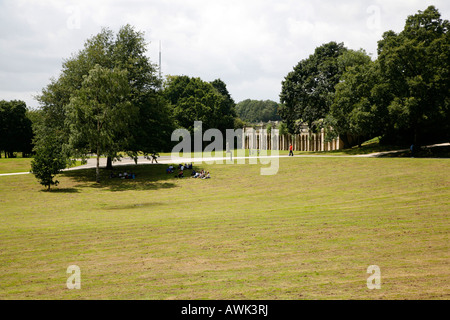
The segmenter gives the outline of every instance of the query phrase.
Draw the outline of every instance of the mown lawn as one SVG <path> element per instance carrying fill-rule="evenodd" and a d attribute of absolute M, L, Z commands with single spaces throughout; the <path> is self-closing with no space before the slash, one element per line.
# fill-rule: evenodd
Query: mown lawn
<path fill-rule="evenodd" d="M 0 158 L 0 174 L 9 173 L 28 172 L 30 171 L 32 158 Z"/>
<path fill-rule="evenodd" d="M 166 165 L 148 165 L 121 167 L 115 170 L 136 172 L 137 180 L 108 179 L 105 171 L 102 185 L 94 183 L 94 170 L 72 171 L 59 176 L 60 185 L 51 192 L 45 192 L 32 175 L 0 176 L 0 299 L 436 299 L 450 299 L 449 241 L 450 185 L 450 161 L 445 159 L 339 158 L 281 158 L 279 172 L 273 176 L 260 176 L 261 165 L 204 165 L 212 174 L 211 180 L 177 179 L 165 173 Z M 381 290 L 368 290 L 367 285 L 367 267 L 378 264 L 381 271 Z M 66 268 L 77 264 L 81 270 L 81 290 L 68 290 Z"/>

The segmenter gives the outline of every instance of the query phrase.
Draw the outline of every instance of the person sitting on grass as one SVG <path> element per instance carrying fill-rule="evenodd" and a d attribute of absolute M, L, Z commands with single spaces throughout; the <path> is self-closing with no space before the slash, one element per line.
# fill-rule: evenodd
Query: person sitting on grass
<path fill-rule="evenodd" d="M 194 176 L 192 177 L 195 178 L 201 178 L 204 171 L 203 170 L 200 172 L 196 172 Z"/>
<path fill-rule="evenodd" d="M 184 174 L 183 170 L 180 170 L 177 176 L 175 177 L 180 178 L 184 178 Z"/>
<path fill-rule="evenodd" d="M 204 177 L 201 179 L 210 179 L 211 177 L 209 172 L 207 172 L 205 176 L 204 174 Z"/>

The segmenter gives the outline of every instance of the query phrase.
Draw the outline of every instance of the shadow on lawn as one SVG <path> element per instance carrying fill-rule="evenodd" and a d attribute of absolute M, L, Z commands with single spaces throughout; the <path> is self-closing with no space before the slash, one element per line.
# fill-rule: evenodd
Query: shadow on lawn
<path fill-rule="evenodd" d="M 414 158 L 450 158 L 450 146 L 436 146 L 434 147 L 420 147 L 418 151 L 415 153 Z M 378 157 L 384 157 L 397 158 L 404 157 L 402 158 L 412 157 L 412 155 L 410 151 L 399 151 L 401 152 L 396 152 L 383 154 Z"/>
<path fill-rule="evenodd" d="M 113 170 L 108 170 L 104 168 L 100 168 L 100 183 L 96 183 L 96 173 L 95 169 L 87 169 L 68 171 L 62 173 L 63 176 L 69 178 L 78 183 L 75 188 L 81 188 L 85 187 L 103 189 L 108 189 L 115 192 L 119 191 L 138 190 L 148 190 L 167 189 L 176 187 L 174 174 L 167 174 L 166 171 L 167 165 L 160 165 L 150 164 L 148 165 L 121 165 L 113 167 Z M 130 174 L 135 173 L 135 179 L 122 179 L 117 177 L 119 174 L 125 172 Z M 110 176 L 112 172 L 116 177 L 112 178 Z"/>
<path fill-rule="evenodd" d="M 41 192 L 61 193 L 78 193 L 80 192 L 79 189 L 75 188 L 60 188 L 54 187 L 50 189 L 50 191 L 46 189 L 41 190 Z"/>

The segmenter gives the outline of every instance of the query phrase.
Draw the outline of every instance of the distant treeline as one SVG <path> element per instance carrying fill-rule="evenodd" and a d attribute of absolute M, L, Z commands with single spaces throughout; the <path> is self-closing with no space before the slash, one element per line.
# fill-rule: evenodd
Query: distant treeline
<path fill-rule="evenodd" d="M 32 126 L 32 122 L 29 117 L 29 112 L 27 109 L 25 102 L 17 100 L 10 101 L 0 100 L 0 157 L 4 155 L 5 158 L 9 157 L 10 158 L 15 157 L 16 152 L 20 152 L 25 156 L 30 154 L 32 150 L 32 139 L 33 135 Z"/>
<path fill-rule="evenodd" d="M 281 119 L 278 113 L 279 104 L 273 101 L 269 100 L 261 101 L 263 100 L 255 100 L 247 99 L 240 102 L 236 105 L 236 111 L 239 118 L 244 121 L 252 123 L 274 121 L 280 121 Z"/>

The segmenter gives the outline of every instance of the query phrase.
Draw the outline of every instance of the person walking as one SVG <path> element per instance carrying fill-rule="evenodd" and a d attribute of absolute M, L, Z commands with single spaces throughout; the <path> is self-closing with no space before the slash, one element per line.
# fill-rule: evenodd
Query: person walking
<path fill-rule="evenodd" d="M 294 156 L 293 152 L 293 148 L 292 144 L 290 144 L 289 151 L 289 156 Z"/>
<path fill-rule="evenodd" d="M 234 160 L 232 158 L 232 156 L 233 154 L 231 150 L 230 151 L 229 142 L 226 142 L 226 154 L 228 154 L 229 152 L 230 156 L 230 161 Z"/>

